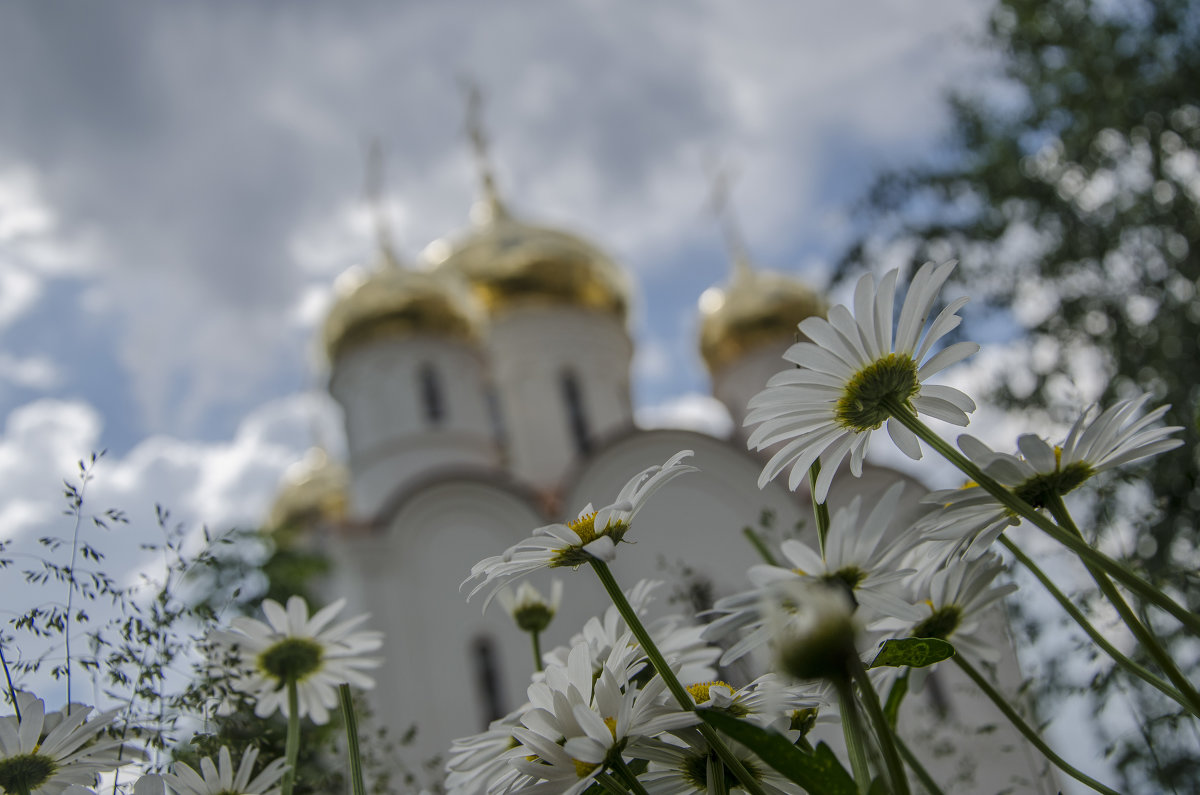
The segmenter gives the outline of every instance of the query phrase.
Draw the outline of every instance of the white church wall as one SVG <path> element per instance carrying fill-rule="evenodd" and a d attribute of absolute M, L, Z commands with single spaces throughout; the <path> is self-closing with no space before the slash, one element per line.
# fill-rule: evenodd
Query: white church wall
<path fill-rule="evenodd" d="M 330 589 L 351 599 L 354 611 L 371 612 L 370 627 L 384 631 L 383 664 L 373 700 L 377 717 L 398 736 L 414 723 L 419 731 L 408 755 L 421 760 L 445 751 L 454 738 L 482 730 L 488 719 L 489 690 L 479 679 L 484 669 L 477 644 L 482 638 L 491 644 L 491 668 L 498 678 L 500 707 L 508 711 L 522 704 L 533 662 L 528 638 L 519 633 L 497 602 L 484 615 L 481 597 L 467 603 L 459 586 L 479 558 L 498 553 L 543 523 L 534 507 L 519 495 L 484 481 L 459 479 L 433 483 L 406 498 L 386 525 L 368 536 L 340 536 L 330 550 L 336 555 L 336 579 Z"/>
<path fill-rule="evenodd" d="M 486 341 L 494 380 L 503 414 L 510 469 L 517 477 L 539 488 L 554 488 L 580 452 L 574 433 L 563 381 L 568 372 L 576 380 L 585 429 L 590 439 L 600 439 L 632 424 L 629 375 L 633 347 L 622 321 L 609 314 L 562 306 L 528 306 L 506 312 L 492 319 Z"/>
<path fill-rule="evenodd" d="M 500 463 L 494 428 L 488 407 L 485 365 L 477 348 L 456 340 L 432 338 L 376 339 L 353 348 L 340 357 L 330 377 L 330 391 L 342 407 L 346 420 L 346 439 L 352 479 L 351 510 L 355 516 L 372 516 L 399 486 L 430 471 L 431 467 L 454 464 L 494 467 Z M 426 394 L 425 378 L 433 378 L 432 395 Z M 431 415 L 430 400 L 439 404 Z"/>

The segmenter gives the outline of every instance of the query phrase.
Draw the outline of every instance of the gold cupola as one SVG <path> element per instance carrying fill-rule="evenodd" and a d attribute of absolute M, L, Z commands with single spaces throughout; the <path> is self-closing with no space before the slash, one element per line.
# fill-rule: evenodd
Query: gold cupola
<path fill-rule="evenodd" d="M 482 200 L 471 210 L 472 228 L 460 235 L 434 241 L 422 252 L 423 263 L 438 273 L 450 274 L 465 279 L 488 313 L 493 316 L 519 306 L 542 305 L 576 307 L 611 314 L 625 321 L 633 288 L 627 273 L 599 248 L 583 238 L 563 230 L 527 223 L 514 217 L 499 197 L 487 151 L 487 143 L 481 119 L 481 94 L 476 86 L 467 84 L 467 130 L 482 185 Z"/>
<path fill-rule="evenodd" d="M 321 447 L 312 447 L 301 460 L 291 465 L 285 472 L 279 490 L 268 515 L 268 528 L 273 531 L 284 530 L 300 530 L 324 524 L 336 525 L 345 521 L 348 509 L 349 474 L 343 466 L 330 458 Z"/>
<path fill-rule="evenodd" d="M 449 337 L 470 340 L 478 339 L 481 320 L 481 313 L 468 288 L 452 274 L 436 273 L 401 267 L 388 246 L 382 246 L 377 264 L 369 268 L 356 266 L 340 275 L 334 284 L 335 300 L 323 326 L 322 336 L 325 353 L 331 363 L 350 348 L 376 339 L 421 336 Z"/>
<path fill-rule="evenodd" d="M 709 288 L 700 296 L 700 350 L 710 373 L 714 374 L 753 349 L 766 344 L 793 340 L 800 322 L 810 316 L 824 317 L 827 307 L 821 295 L 793 277 L 774 272 L 757 270 L 740 258 L 736 263 L 732 279 L 726 286 Z"/>
<path fill-rule="evenodd" d="M 493 193 L 473 213 L 475 226 L 461 237 L 437 240 L 426 248 L 421 257 L 437 273 L 464 278 L 489 314 L 496 315 L 518 306 L 541 305 L 566 305 L 611 314 L 624 321 L 627 316 L 632 288 L 626 272 L 597 247 L 580 237 L 562 230 L 529 224 L 514 218 Z"/>
<path fill-rule="evenodd" d="M 828 308 L 822 296 L 796 278 L 776 272 L 758 270 L 752 266 L 747 250 L 728 204 L 729 183 L 725 173 L 719 170 L 714 176 L 712 206 L 720 224 L 733 266 L 733 275 L 727 285 L 706 289 L 699 298 L 700 324 L 700 351 L 710 373 L 715 374 L 754 349 L 768 344 L 794 341 L 800 321 L 812 316 L 824 317 Z"/>
<path fill-rule="evenodd" d="M 340 275 L 334 285 L 335 299 L 322 328 L 322 342 L 328 362 L 332 363 L 352 347 L 381 338 L 416 337 L 446 337 L 474 340 L 479 336 L 482 313 L 465 282 L 449 273 L 439 274 L 403 267 L 396 256 L 382 208 L 382 153 L 377 143 L 373 143 L 368 155 L 366 197 L 374 215 L 378 251 L 376 263 L 370 267 L 355 266 Z"/>

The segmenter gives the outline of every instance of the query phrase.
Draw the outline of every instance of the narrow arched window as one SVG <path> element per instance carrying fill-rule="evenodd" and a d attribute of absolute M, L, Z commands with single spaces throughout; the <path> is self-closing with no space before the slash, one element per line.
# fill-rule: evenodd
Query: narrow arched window
<path fill-rule="evenodd" d="M 586 455 L 591 451 L 592 443 L 582 399 L 582 392 L 577 378 L 574 372 L 567 370 L 561 375 L 561 387 L 567 414 L 567 419 L 570 433 L 575 443 L 577 452 L 582 455 Z"/>
<path fill-rule="evenodd" d="M 505 423 L 503 411 L 498 394 L 493 386 L 487 385 L 485 392 L 485 400 L 489 418 L 496 442 L 502 450 L 506 447 L 507 440 L 507 428 Z"/>
<path fill-rule="evenodd" d="M 471 642 L 471 654 L 479 701 L 484 710 L 482 727 L 486 728 L 492 721 L 504 716 L 507 712 L 500 684 L 501 679 L 497 663 L 494 640 L 488 635 L 476 635 Z"/>
<path fill-rule="evenodd" d="M 445 407 L 441 384 L 436 370 L 431 363 L 426 362 L 421 365 L 418 375 L 421 401 L 425 418 L 430 425 L 439 425 L 445 418 Z"/>

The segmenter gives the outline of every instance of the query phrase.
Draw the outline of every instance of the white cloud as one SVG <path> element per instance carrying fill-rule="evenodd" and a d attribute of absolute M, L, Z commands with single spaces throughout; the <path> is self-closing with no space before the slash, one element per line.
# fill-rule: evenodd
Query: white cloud
<path fill-rule="evenodd" d="M 32 274 L 0 259 L 0 329 L 11 324 L 26 314 L 34 305 L 42 293 L 42 282 Z M 0 251 L 0 258 L 4 253 Z"/>
<path fill-rule="evenodd" d="M 43 201 L 33 172 L 23 168 L 10 168 L 0 173 L 0 244 L 6 244 L 19 239 L 45 234 L 51 231 L 54 225 L 53 215 Z"/>
<path fill-rule="evenodd" d="M 90 406 L 79 401 L 41 400 L 23 406 L 11 412 L 5 422 L 4 432 L 0 442 L 0 539 L 15 539 L 29 534 L 42 523 L 55 520 L 63 508 L 62 481 L 79 473 L 78 462 L 97 450 L 102 424 L 99 414 Z"/>
<path fill-rule="evenodd" d="M 17 357 L 5 352 L 0 352 L 0 382 L 8 382 L 20 387 L 44 391 L 53 389 L 63 382 L 62 370 L 46 356 Z"/>
<path fill-rule="evenodd" d="M 633 373 L 638 380 L 648 382 L 662 382 L 668 379 L 672 371 L 672 364 L 668 348 L 661 341 L 652 338 L 641 340 L 635 351 L 632 367 Z"/>
<path fill-rule="evenodd" d="M 639 426 L 646 429 L 663 428 L 678 428 L 698 431 L 722 438 L 729 436 L 733 428 L 732 421 L 724 404 L 712 396 L 699 393 L 687 393 L 656 405 L 639 408 L 636 412 L 636 421 Z"/>

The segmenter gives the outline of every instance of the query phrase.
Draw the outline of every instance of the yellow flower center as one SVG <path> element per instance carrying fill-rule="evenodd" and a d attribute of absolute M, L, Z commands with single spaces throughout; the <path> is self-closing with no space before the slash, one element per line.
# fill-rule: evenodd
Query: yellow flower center
<path fill-rule="evenodd" d="M 595 526 L 596 512 L 592 512 L 567 522 L 566 526 L 580 538 L 580 545 L 571 546 L 559 551 L 549 567 L 577 566 L 587 563 L 591 556 L 583 550 L 583 547 L 599 538 L 606 536 L 610 538 L 614 544 L 619 543 L 630 526 L 622 521 L 611 521 L 598 531 Z"/>
<path fill-rule="evenodd" d="M 576 773 L 579 778 L 584 778 L 597 768 L 599 765 L 595 763 L 589 763 L 572 759 Z"/>
<path fill-rule="evenodd" d="M 581 544 L 585 545 L 595 540 L 598 536 L 594 526 L 594 522 L 598 512 L 592 512 L 573 520 L 567 522 L 567 526 L 579 536 L 581 540 Z"/>
<path fill-rule="evenodd" d="M 710 689 L 713 687 L 724 687 L 733 692 L 734 689 L 726 682 L 719 680 L 696 683 L 691 685 L 686 688 L 689 693 L 697 704 L 702 704 L 710 700 Z"/>
<path fill-rule="evenodd" d="M 600 766 L 596 763 L 583 762 L 579 760 L 572 759 L 576 773 L 579 778 L 584 778 Z M 614 741 L 616 740 L 616 729 L 617 719 L 614 717 L 607 717 L 603 719 L 613 737 Z"/>
<path fill-rule="evenodd" d="M 886 400 L 892 400 L 911 408 L 910 400 L 919 390 L 918 369 L 913 359 L 906 354 L 892 353 L 868 365 L 856 373 L 846 384 L 844 393 L 838 401 L 835 411 L 836 419 L 843 427 L 860 432 L 878 428 L 891 414 L 883 405 Z"/>

